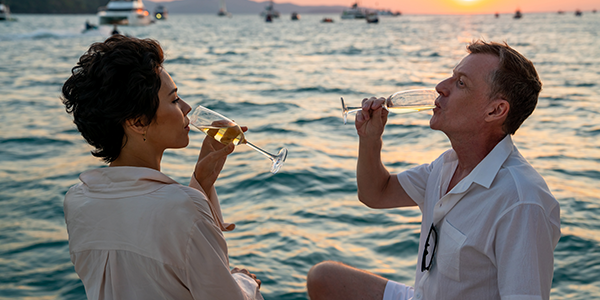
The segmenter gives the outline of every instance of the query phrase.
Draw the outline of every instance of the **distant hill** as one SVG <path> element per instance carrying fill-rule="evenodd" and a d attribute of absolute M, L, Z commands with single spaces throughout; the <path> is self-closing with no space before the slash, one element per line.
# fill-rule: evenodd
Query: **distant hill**
<path fill-rule="evenodd" d="M 0 0 L 9 6 L 12 13 L 54 14 L 95 14 L 100 6 L 105 6 L 109 1 L 107 0 Z M 212 14 L 216 14 L 219 9 L 219 0 L 182 0 L 170 2 L 157 2 L 142 0 L 148 10 L 153 11 L 156 6 L 163 5 L 168 9 L 169 13 L 180 13 L 195 14 L 199 13 Z M 275 3 L 274 8 L 281 13 L 287 14 L 293 12 L 308 14 L 313 13 L 341 13 L 345 7 L 341 6 L 302 6 L 286 3 Z M 263 11 L 269 1 L 259 2 L 255 2 L 248 0 L 226 0 L 227 10 L 233 14 L 257 14 Z"/>
<path fill-rule="evenodd" d="M 11 13 L 32 13 L 36 14 L 40 13 L 49 14 L 72 14 L 97 13 L 98 7 L 106 5 L 109 1 L 105 0 L 2 0 L 5 4 L 9 6 Z"/>
<path fill-rule="evenodd" d="M 143 0 L 144 3 L 150 11 L 157 5 L 164 5 L 168 9 L 170 13 L 199 13 L 216 14 L 219 9 L 219 0 L 182 0 L 170 2 L 155 2 Z M 273 8 L 281 13 L 288 14 L 292 12 L 305 13 L 341 13 L 345 7 L 341 6 L 303 6 L 287 3 L 275 3 Z M 259 2 L 255 2 L 247 0 L 226 0 L 227 11 L 233 14 L 257 14 L 263 11 L 269 1 Z"/>

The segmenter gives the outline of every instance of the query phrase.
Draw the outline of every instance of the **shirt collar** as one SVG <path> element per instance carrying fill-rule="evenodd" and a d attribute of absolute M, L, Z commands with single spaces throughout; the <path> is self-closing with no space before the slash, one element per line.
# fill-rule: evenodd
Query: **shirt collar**
<path fill-rule="evenodd" d="M 490 187 L 494 179 L 504 163 L 514 148 L 514 144 L 510 135 L 506 135 L 506 137 L 498 143 L 486 157 L 471 171 L 469 175 L 462 180 L 454 187 L 450 193 L 458 194 L 466 192 L 473 182 L 483 187 L 488 188 Z M 452 153 L 454 158 L 456 157 L 456 153 Z"/>
<path fill-rule="evenodd" d="M 100 198 L 112 198 L 116 195 L 121 197 L 141 195 L 154 191 L 162 187 L 166 184 L 178 184 L 175 181 L 159 171 L 153 169 L 142 167 L 106 167 L 83 172 L 79 177 L 83 184 L 85 191 L 88 195 Z"/>

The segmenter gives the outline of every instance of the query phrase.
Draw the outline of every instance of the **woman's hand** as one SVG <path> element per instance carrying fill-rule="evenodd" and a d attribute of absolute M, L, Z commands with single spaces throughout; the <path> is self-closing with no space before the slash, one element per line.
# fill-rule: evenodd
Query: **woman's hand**
<path fill-rule="evenodd" d="M 231 270 L 231 274 L 238 273 L 242 273 L 249 276 L 250 277 L 255 280 L 255 281 L 258 285 L 259 289 L 261 285 L 261 280 L 257 279 L 256 275 L 253 274 L 248 271 L 249 270 L 244 269 L 240 269 L 236 267 Z"/>
<path fill-rule="evenodd" d="M 205 192 L 205 193 L 209 194 L 221 171 L 225 163 L 227 156 L 234 151 L 235 147 L 232 142 L 227 145 L 225 145 L 219 142 L 212 137 L 207 135 L 204 140 L 202 146 L 195 168 L 194 174 L 197 180 Z M 243 132 L 247 131 L 248 127 L 241 127 Z"/>

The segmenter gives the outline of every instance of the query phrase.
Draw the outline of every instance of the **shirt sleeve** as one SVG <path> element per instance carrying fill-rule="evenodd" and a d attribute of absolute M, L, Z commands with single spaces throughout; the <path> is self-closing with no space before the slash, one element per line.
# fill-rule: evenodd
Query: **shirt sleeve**
<path fill-rule="evenodd" d="M 187 281 L 186 285 L 189 289 L 194 299 L 251 300 L 262 300 L 263 298 L 259 291 L 258 284 L 251 278 L 244 274 L 231 274 L 228 259 L 226 242 L 221 232 L 210 219 L 206 218 L 197 221 L 191 230 L 190 237 L 187 249 L 186 274 Z"/>
<path fill-rule="evenodd" d="M 205 195 L 208 200 L 211 212 L 215 221 L 222 231 L 231 231 L 235 228 L 235 224 L 231 223 L 225 223 L 222 214 L 218 197 L 214 185 L 211 190 L 207 194 L 203 189 L 197 180 L 194 175 L 192 175 L 189 186 L 193 188 L 198 190 Z"/>
<path fill-rule="evenodd" d="M 251 299 L 262 300 L 263 298 L 259 290 L 258 285 L 255 280 L 244 274 L 240 273 L 234 273 L 236 274 L 232 274 L 237 283 L 242 289 L 244 293 L 244 294 L 250 297 L 249 299 Z"/>
<path fill-rule="evenodd" d="M 432 169 L 432 164 L 423 164 L 405 171 L 401 173 L 397 174 L 397 178 L 402 187 L 405 191 L 418 206 L 421 207 L 423 206 L 425 199 L 425 191 L 427 186 L 427 182 Z"/>
<path fill-rule="evenodd" d="M 549 299 L 553 274 L 553 253 L 555 245 L 553 237 L 553 229 L 549 217 L 541 206 L 534 204 L 518 204 L 503 215 L 497 223 L 494 249 L 498 274 L 498 283 L 501 299 L 506 300 L 520 300 Z"/>

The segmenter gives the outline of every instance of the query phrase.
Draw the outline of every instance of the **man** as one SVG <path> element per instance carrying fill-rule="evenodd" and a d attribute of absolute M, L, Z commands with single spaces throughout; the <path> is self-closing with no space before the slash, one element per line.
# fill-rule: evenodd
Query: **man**
<path fill-rule="evenodd" d="M 355 124 L 359 137 L 359 155 L 357 168 L 358 199 L 371 208 L 392 208 L 418 205 L 423 213 L 415 284 L 414 288 L 340 263 L 323 262 L 313 267 L 308 275 L 307 286 L 311 300 L 326 299 L 498 299 L 522 300 L 549 299 L 553 272 L 553 251 L 560 237 L 559 205 L 542 178 L 522 156 L 512 142 L 511 136 L 534 110 L 542 86 L 533 64 L 519 53 L 505 44 L 476 41 L 467 47 L 469 54 L 453 69 L 453 75 L 435 86 L 439 94 L 430 123 L 431 129 L 444 131 L 453 147 L 430 164 L 422 165 L 396 175 L 390 175 L 381 161 L 382 136 L 388 113 L 382 108 L 383 98 L 364 99 L 362 109 L 357 115 Z"/>

